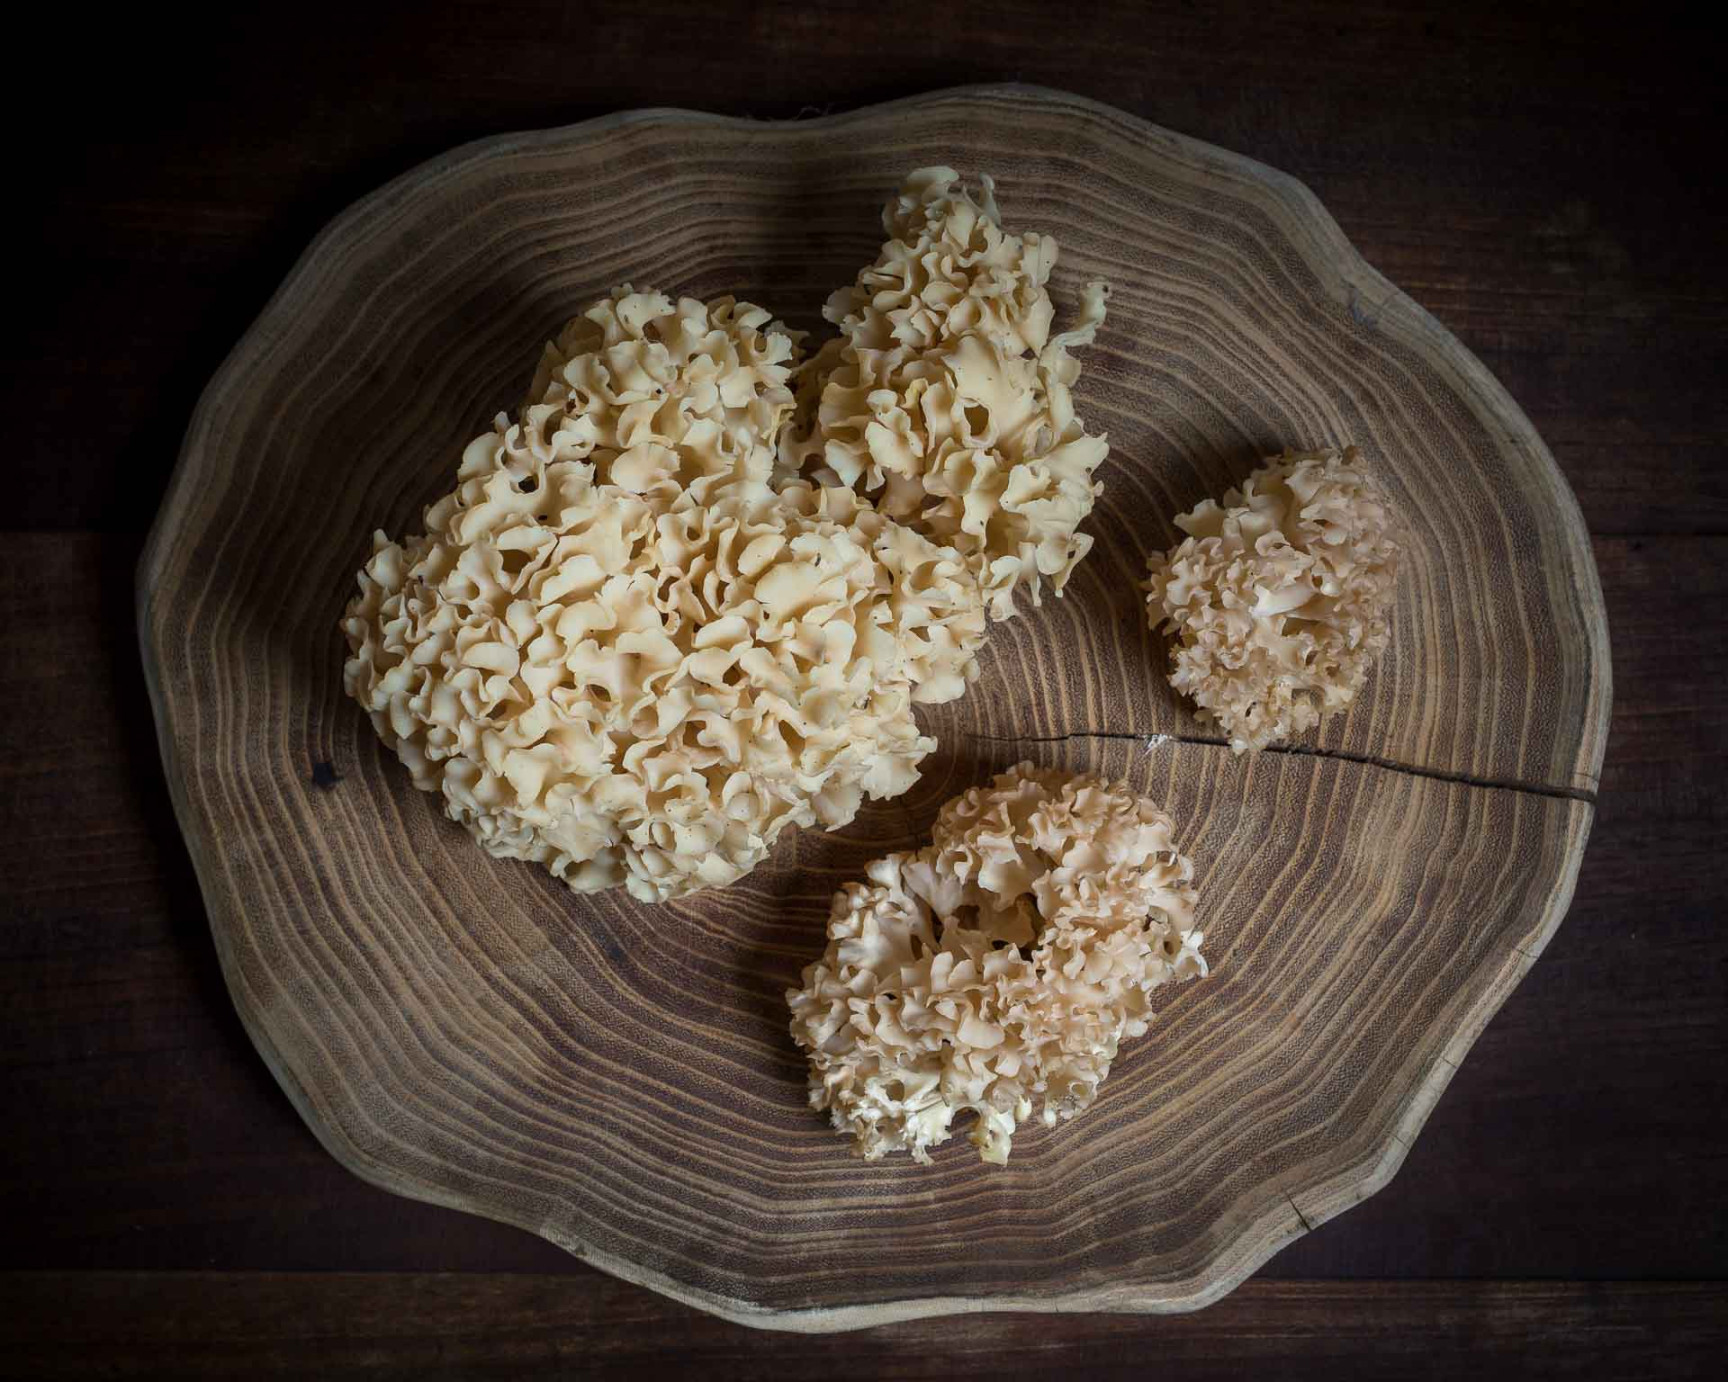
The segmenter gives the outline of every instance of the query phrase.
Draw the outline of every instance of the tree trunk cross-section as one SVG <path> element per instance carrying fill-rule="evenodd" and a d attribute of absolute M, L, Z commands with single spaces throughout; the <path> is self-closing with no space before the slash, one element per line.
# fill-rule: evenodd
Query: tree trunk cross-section
<path fill-rule="evenodd" d="M 1075 97 L 982 87 L 804 123 L 763 124 L 660 110 L 468 145 L 364 200 L 321 235 L 206 391 L 141 569 L 139 620 L 163 752 L 235 1005 L 267 1061 L 321 1140 L 353 1171 L 391 1190 L 519 1224 L 620 1275 L 750 1323 L 815 1330 L 976 1307 L 1183 1310 L 1217 1299 L 1284 1243 L 1384 1185 L 1465 1052 L 1563 917 L 1591 821 L 1610 697 L 1606 626 L 1589 544 L 1571 494 L 1521 411 L 1453 337 L 1360 260 L 1306 190 L 1278 173 Z M 941 744 L 914 790 L 833 835 L 794 833 L 742 884 L 655 909 L 616 894 L 578 897 L 532 866 L 489 860 L 418 791 L 342 694 L 338 616 L 375 526 L 403 534 L 452 477 L 461 445 L 518 395 L 543 339 L 586 301 L 624 280 L 704 297 L 731 290 L 801 324 L 875 252 L 879 204 L 909 168 L 935 162 L 996 174 L 1007 225 L 1057 236 L 1059 309 L 1094 275 L 1114 284 L 1109 323 L 1085 358 L 1081 413 L 1112 441 L 1088 557 L 1063 597 L 994 630 L 977 687 L 925 719 Z M 1022 758 L 1121 777 L 1167 806 L 1197 867 L 1212 979 L 1169 992 L 1150 1036 L 1126 1048 L 1093 1111 L 1058 1130 L 1024 1129 L 1007 1169 L 987 1168 L 958 1140 L 923 1169 L 902 1158 L 866 1166 L 809 1109 L 781 993 L 820 948 L 829 895 L 877 853 L 918 843 L 943 799 Z M 1388 654 L 1355 707 L 1303 742 L 1239 759 L 1171 691 L 1135 585 L 1180 511 L 1242 479 L 1267 452 L 1347 441 L 1359 443 L 1414 533 Z"/>

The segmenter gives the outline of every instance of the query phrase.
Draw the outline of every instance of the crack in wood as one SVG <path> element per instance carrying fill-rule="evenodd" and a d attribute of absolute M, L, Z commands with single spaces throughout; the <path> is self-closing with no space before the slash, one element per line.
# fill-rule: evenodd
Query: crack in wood
<path fill-rule="evenodd" d="M 1289 1192 L 1285 1191 L 1287 1201 L 1299 1219 L 1305 1232 L 1313 1233 L 1313 1226 L 1308 1220 Z"/>
<path fill-rule="evenodd" d="M 1515 779 L 1497 779 L 1410 765 L 1372 755 L 1314 746 L 1274 744 L 1263 751 L 1270 754 L 1337 759 L 1415 777 L 1485 789 L 1505 790 L 1531 795 L 1579 801 L 1595 809 L 1597 793 L 1583 788 L 1564 787 Z M 1140 742 L 1151 740 L 1187 745 L 1228 748 L 1230 743 L 1222 737 L 1165 733 L 1141 733 L 1083 730 L 1051 735 L 995 735 L 963 730 L 964 736 L 973 741 L 1011 743 L 1054 743 L 1083 738 Z"/>

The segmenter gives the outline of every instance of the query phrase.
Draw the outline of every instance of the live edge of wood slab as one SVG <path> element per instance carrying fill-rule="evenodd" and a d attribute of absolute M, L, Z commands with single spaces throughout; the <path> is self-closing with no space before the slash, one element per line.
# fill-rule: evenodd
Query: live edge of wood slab
<path fill-rule="evenodd" d="M 823 1330 L 964 1309 L 1184 1311 L 1219 1298 L 1286 1242 L 1370 1195 L 1391 1177 L 1457 1064 L 1564 917 L 1592 817 L 1610 699 L 1606 622 L 1589 543 L 1573 497 L 1523 413 L 1460 343 L 1358 258 L 1310 193 L 1279 173 L 1077 97 L 1023 87 L 968 88 L 793 125 L 653 110 L 464 146 L 360 201 L 320 236 L 205 392 L 140 570 L 139 627 L 167 773 L 236 1008 L 284 1089 L 333 1155 L 377 1185 L 524 1226 L 607 1270 L 739 1321 Z M 577 897 L 534 869 L 486 859 L 407 779 L 341 694 L 338 614 L 374 526 L 404 533 L 448 481 L 461 445 L 517 393 L 542 339 L 583 302 L 624 280 L 701 296 L 736 291 L 800 324 L 875 251 L 879 203 L 908 168 L 937 161 L 996 173 L 1006 223 L 1057 236 L 1059 309 L 1093 276 L 1113 283 L 1110 321 L 1086 357 L 1079 407 L 1112 440 L 1088 556 L 1065 596 L 994 630 L 977 688 L 926 718 L 941 745 L 916 788 L 833 835 L 798 832 L 742 884 L 656 909 L 613 895 Z M 1007 1169 L 984 1168 L 961 1140 L 923 1169 L 901 1159 L 864 1167 L 808 1108 L 780 994 L 817 948 L 830 894 L 874 855 L 913 843 L 946 797 L 1021 758 L 1118 775 L 1167 806 L 1197 867 L 1213 978 L 1170 993 L 1149 1037 L 1124 1051 L 1096 1107 L 1074 1124 L 1022 1132 Z M 1389 652 L 1357 705 L 1312 740 L 1236 759 L 1171 694 L 1133 584 L 1181 510 L 1241 479 L 1264 453 L 1349 439 L 1361 445 L 1415 534 Z"/>

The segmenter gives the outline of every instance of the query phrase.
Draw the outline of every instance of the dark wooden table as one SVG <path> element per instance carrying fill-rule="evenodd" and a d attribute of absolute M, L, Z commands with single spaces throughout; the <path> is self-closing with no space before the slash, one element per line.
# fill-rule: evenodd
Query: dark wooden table
<path fill-rule="evenodd" d="M 200 20 L 177 33 L 140 8 L 123 20 L 65 6 L 13 41 L 8 82 L 13 233 L 0 385 L 12 438 L 0 591 L 0 1374 L 446 1376 L 697 1368 L 709 1376 L 1012 1374 L 1447 1374 L 1483 1364 L 1601 1376 L 1684 1375 L 1728 1347 L 1728 945 L 1723 780 L 1728 777 L 1728 285 L 1720 62 L 1701 32 L 1648 7 L 1188 3 L 1169 7 L 848 5 L 308 5 Z M 379 1193 L 337 1168 L 280 1095 L 232 1014 L 161 775 L 132 633 L 133 567 L 198 390 L 320 223 L 376 183 L 465 138 L 651 104 L 784 118 L 965 82 L 1011 78 L 1070 88 L 1270 163 L 1307 181 L 1369 259 L 1461 336 L 1526 408 L 1576 490 L 1592 532 L 1610 613 L 1617 694 L 1599 815 L 1570 916 L 1546 955 L 1477 1045 L 1390 1189 L 1291 1247 L 1230 1299 L 1194 1317 L 970 1317 L 829 1337 L 754 1334 L 604 1277 L 525 1233 Z"/>

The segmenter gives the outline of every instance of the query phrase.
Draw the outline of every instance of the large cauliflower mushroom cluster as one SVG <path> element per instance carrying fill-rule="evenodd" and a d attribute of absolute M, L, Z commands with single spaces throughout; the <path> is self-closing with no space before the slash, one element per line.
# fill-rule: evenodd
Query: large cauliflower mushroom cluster
<path fill-rule="evenodd" d="M 397 542 L 380 533 L 342 624 L 350 647 L 344 683 L 412 773 L 494 855 L 539 861 L 580 891 L 621 885 L 650 901 L 741 878 L 789 826 L 839 827 L 865 799 L 905 792 L 934 742 L 920 733 L 911 707 L 954 699 L 974 680 L 988 612 L 1005 618 L 1017 585 L 1061 584 L 1090 542 L 1073 531 L 1092 504 L 1091 472 L 1106 450 L 1073 416 L 1071 345 L 1090 339 L 1103 307 L 1096 284 L 1080 331 L 1049 336 L 1051 241 L 1002 233 L 985 178 L 984 204 L 974 203 L 945 168 L 917 171 L 884 215 L 892 241 L 829 312 L 845 333 L 800 371 L 800 339 L 760 308 L 725 296 L 708 303 L 622 287 L 575 319 L 546 348 L 522 407 L 465 448 L 454 489 L 426 510 L 423 535 Z M 810 406 L 795 430 L 796 386 Z"/>
<path fill-rule="evenodd" d="M 1122 1042 L 1147 1031 L 1152 991 L 1165 983 L 1205 975 L 1190 862 L 1174 846 L 1171 821 L 1148 800 L 1097 778 L 1038 770 L 1023 764 L 944 805 L 927 848 L 880 859 L 834 898 L 826 951 L 788 995 L 794 1038 L 811 1058 L 811 1099 L 869 1160 L 902 1148 L 924 1163 L 963 1110 L 977 1115 L 970 1136 L 986 1162 L 1006 1162 L 1013 1133 L 1039 1099 L 1046 1126 L 1090 1106 Z"/>
<path fill-rule="evenodd" d="M 351 649 L 345 682 L 423 789 L 441 792 L 448 812 L 495 855 L 539 861 L 580 891 L 623 884 L 646 901 L 734 881 L 761 860 L 787 825 L 835 826 L 851 819 L 862 799 L 904 792 L 934 742 L 919 733 L 910 705 L 958 694 L 985 622 L 977 591 L 956 562 L 849 491 L 770 484 L 775 430 L 789 407 L 797 342 L 762 310 L 724 298 L 709 304 L 622 289 L 570 325 L 549 350 L 519 423 L 505 417 L 466 449 L 455 490 L 427 509 L 424 535 L 399 544 L 380 534 L 344 623 Z"/>
<path fill-rule="evenodd" d="M 1387 641 L 1401 548 L 1396 523 L 1384 496 L 1365 471 L 1357 447 L 1273 456 L 1219 504 L 1209 499 L 1175 521 L 1188 536 L 1174 551 L 1152 555 L 1147 589 L 1150 622 L 1175 633 L 1171 683 L 1224 730 L 1234 751 L 1256 750 L 1304 731 L 1353 700 Z"/>
<path fill-rule="evenodd" d="M 1058 254 L 1053 238 L 1004 232 L 987 175 L 976 200 L 948 167 L 914 171 L 883 215 L 888 238 L 875 262 L 829 300 L 823 315 L 842 331 L 813 358 L 800 384 L 801 411 L 780 445 L 783 468 L 860 489 L 886 514 L 964 555 L 976 573 L 996 620 L 1011 616 L 1015 591 L 1024 587 L 1036 604 L 1044 579 L 1059 593 L 1092 539 L 1077 532 L 1099 492 L 1091 477 L 1109 450 L 1104 437 L 1087 434 L 1073 407 L 1072 388 L 1081 370 L 1068 348 L 1090 343 L 1105 315 L 1106 285 L 1088 284 L 1077 328 L 1052 337 L 1053 306 L 1046 284 Z"/>

